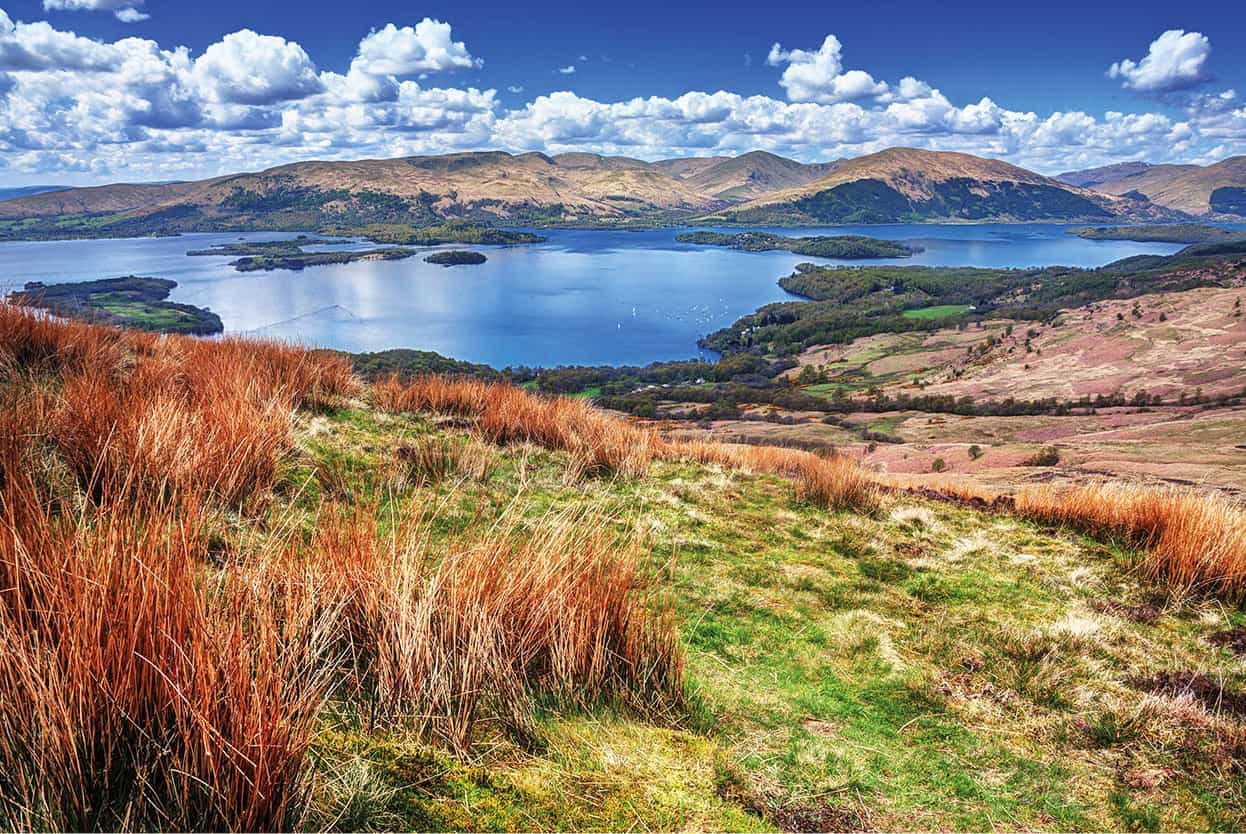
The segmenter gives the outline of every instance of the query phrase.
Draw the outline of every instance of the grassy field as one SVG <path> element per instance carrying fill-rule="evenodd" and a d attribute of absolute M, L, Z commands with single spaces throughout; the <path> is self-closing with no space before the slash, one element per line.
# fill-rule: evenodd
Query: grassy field
<path fill-rule="evenodd" d="M 523 447 L 498 451 L 490 478 L 465 485 L 454 479 L 401 498 L 451 508 L 446 525 L 490 523 L 497 513 L 520 511 L 535 524 L 554 508 L 605 508 L 620 530 L 643 529 L 651 546 L 648 569 L 668 583 L 688 654 L 689 686 L 696 695 L 691 713 L 656 725 L 613 710 L 543 717 L 540 747 L 525 750 L 504 739 L 473 767 L 436 755 L 418 743 L 330 732 L 325 767 L 365 771 L 387 787 L 371 824 L 403 827 L 635 829 L 984 829 L 991 826 L 1059 830 L 1230 828 L 1246 820 L 1246 794 L 1229 778 L 1243 763 L 1198 758 L 1230 738 L 1241 717 L 1210 711 L 1135 682 L 1176 670 L 1197 670 L 1239 693 L 1246 683 L 1240 662 L 1207 638 L 1246 624 L 1243 611 L 1197 597 L 1176 596 L 1138 578 L 1134 553 L 1012 519 L 919 499 L 893 498 L 877 514 L 831 513 L 795 501 L 786 480 L 689 463 L 658 463 L 643 481 L 566 482 L 561 454 Z M 300 430 L 315 437 L 308 466 L 348 461 L 352 472 L 381 472 L 393 438 L 442 437 L 466 441 L 443 421 L 390 417 L 352 409 L 313 418 Z M 405 755 L 429 783 L 406 791 L 391 772 Z"/>
<path fill-rule="evenodd" d="M 904 311 L 902 315 L 907 318 L 922 320 L 937 319 L 960 315 L 972 309 L 969 305 L 949 304 L 951 305 L 940 305 Z"/>
<path fill-rule="evenodd" d="M 264 343 L 178 339 L 44 320 L 0 306 L 0 398 L 0 644 L 14 661 L 0 667 L 0 828 L 292 828 L 312 830 L 971 830 L 1240 829 L 1246 822 L 1246 613 L 1238 602 L 1246 572 L 1246 518 L 1239 505 L 1194 494 L 1094 489 L 971 503 L 968 491 L 908 492 L 840 458 L 775 448 L 670 442 L 573 399 L 541 398 L 512 387 L 434 378 L 360 386 L 343 359 Z"/>

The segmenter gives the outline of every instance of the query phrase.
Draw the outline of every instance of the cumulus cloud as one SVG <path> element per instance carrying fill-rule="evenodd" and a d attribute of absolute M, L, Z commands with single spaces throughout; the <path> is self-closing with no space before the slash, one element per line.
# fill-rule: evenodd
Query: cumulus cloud
<path fill-rule="evenodd" d="M 558 68 L 557 72 L 561 74 L 568 75 L 576 73 L 576 68 L 573 64 Z"/>
<path fill-rule="evenodd" d="M 120 55 L 114 47 L 72 33 L 57 30 L 45 22 L 26 23 L 14 21 L 0 8 L 0 70 L 24 71 L 73 70 L 95 71 L 113 68 L 119 63 Z"/>
<path fill-rule="evenodd" d="M 246 28 L 225 36 L 221 41 L 209 46 L 194 63 L 194 72 L 203 89 L 213 101 L 232 104 L 262 105 L 302 98 L 322 90 L 323 85 L 310 58 L 300 45 L 277 36 L 261 35 Z"/>
<path fill-rule="evenodd" d="M 396 27 L 391 23 L 379 30 L 373 30 L 360 42 L 357 56 L 352 63 L 351 69 L 356 72 L 374 75 L 411 76 L 426 72 L 442 72 L 478 68 L 484 63 L 470 54 L 464 43 L 452 41 L 450 24 L 427 18 L 413 26 Z"/>
<path fill-rule="evenodd" d="M 860 70 L 844 70 L 842 59 L 842 45 L 836 36 L 832 34 L 827 36 L 816 52 L 799 49 L 785 50 L 776 42 L 771 49 L 765 62 L 771 66 L 787 65 L 779 82 L 787 92 L 788 100 L 833 103 L 880 96 L 888 92 L 887 84 L 877 81 L 867 72 Z"/>
<path fill-rule="evenodd" d="M 77 11 L 112 11 L 117 18 L 123 22 L 130 23 L 147 20 L 150 16 L 140 11 L 136 8 L 143 5 L 144 0 L 43 0 L 43 7 L 46 10 Z"/>
<path fill-rule="evenodd" d="M 40 23 L 16 22 L 0 10 L 0 159 L 19 175 L 80 172 L 82 178 L 175 179 L 260 168 L 300 159 L 383 157 L 477 149 L 588 151 L 654 158 L 763 149 L 810 161 L 866 154 L 895 144 L 979 153 L 1045 171 L 1096 165 L 1125 158 L 1182 161 L 1242 151 L 1246 138 L 1246 109 L 1233 91 L 1182 93 L 1183 118 L 1160 112 L 1090 114 L 1078 111 L 1037 114 L 986 98 L 954 102 L 931 84 L 909 76 L 889 85 L 862 71 L 844 69 L 840 41 L 829 36 L 817 50 L 772 48 L 769 63 L 784 68 L 774 95 L 743 95 L 718 89 L 604 102 L 563 90 L 503 107 L 495 90 L 432 85 L 414 76 L 480 66 L 464 44 L 452 41 L 450 25 L 430 20 L 408 27 L 387 26 L 362 38 L 356 57 L 342 71 L 320 70 L 299 43 L 246 30 L 229 34 L 199 54 L 135 36 L 105 43 Z M 516 96 L 524 89 L 515 84 L 506 90 Z"/>
<path fill-rule="evenodd" d="M 1137 62 L 1127 59 L 1112 64 L 1108 71 L 1109 78 L 1121 80 L 1123 86 L 1140 92 L 1159 93 L 1190 89 L 1210 79 L 1206 66 L 1211 50 L 1209 39 L 1199 32 L 1186 32 L 1182 30 L 1167 30 L 1151 43 L 1147 55 Z"/>

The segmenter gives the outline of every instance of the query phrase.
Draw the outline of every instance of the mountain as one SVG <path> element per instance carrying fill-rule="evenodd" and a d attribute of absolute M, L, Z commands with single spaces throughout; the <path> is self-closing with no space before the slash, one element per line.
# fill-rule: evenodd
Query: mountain
<path fill-rule="evenodd" d="M 1094 186 L 1096 190 L 1115 195 L 1135 194 L 1142 195 L 1156 204 L 1192 215 L 1223 215 L 1238 218 L 1246 217 L 1246 156 L 1235 156 L 1207 166 L 1189 165 L 1153 165 L 1135 174 L 1103 182 Z"/>
<path fill-rule="evenodd" d="M 805 164 L 763 151 L 752 151 L 736 157 L 717 157 L 699 160 L 668 160 L 654 164 L 682 181 L 700 191 L 727 201 L 736 202 L 755 199 L 778 190 L 800 186 L 831 173 L 840 163 Z"/>
<path fill-rule="evenodd" d="M 348 162 L 302 161 L 259 172 L 165 185 L 111 185 L 29 196 L 0 203 L 0 230 L 4 219 L 78 217 L 93 230 L 145 234 L 193 229 L 307 229 L 326 224 L 353 225 L 375 222 L 431 223 L 449 218 L 502 223 L 622 223 L 701 214 L 723 207 L 727 203 L 638 160 L 576 153 L 552 157 L 538 153 L 477 152 L 446 155 Z"/>
<path fill-rule="evenodd" d="M 1093 168 L 1067 172 L 1058 175 L 1054 178 L 1072 186 L 1091 188 L 1126 177 L 1142 173 L 1154 166 L 1142 161 L 1132 161 Z"/>
<path fill-rule="evenodd" d="M 1108 222 L 1119 219 L 1153 220 L 1174 213 L 1151 206 L 1146 202 L 1113 197 L 1077 187 L 1004 162 L 961 153 L 893 148 L 840 163 L 829 175 L 717 212 L 707 219 L 720 222 L 833 224 L 915 222 L 946 220 L 993 221 L 1091 221 Z"/>
<path fill-rule="evenodd" d="M 370 223 L 437 224 L 447 220 L 518 225 L 649 225 L 666 222 L 870 223 L 939 220 L 1065 221 L 1172 220 L 1180 216 L 1145 200 L 1115 197 L 1075 187 L 1005 163 L 964 154 L 896 148 L 852 160 L 807 165 L 758 150 L 738 156 L 646 162 L 637 159 L 584 153 L 559 154 L 484 152 L 344 162 L 312 161 L 194 182 L 108 185 L 23 196 L 0 203 L 0 237 L 126 236 L 213 230 L 307 230 L 324 226 L 355 227 Z"/>
<path fill-rule="evenodd" d="M 35 185 L 33 186 L 7 188 L 0 188 L 0 201 L 4 201 L 37 194 L 65 190 L 71 188 L 70 186 L 52 185 Z"/>

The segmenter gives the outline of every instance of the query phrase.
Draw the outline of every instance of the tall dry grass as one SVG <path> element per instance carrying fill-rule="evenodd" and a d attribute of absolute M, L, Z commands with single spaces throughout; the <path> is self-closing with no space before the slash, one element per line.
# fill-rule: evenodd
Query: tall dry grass
<path fill-rule="evenodd" d="M 373 387 L 373 402 L 378 408 L 393 412 L 424 411 L 472 418 L 483 438 L 494 443 L 527 442 L 568 453 L 572 475 L 604 474 L 631 477 L 642 475 L 660 450 L 660 441 L 652 432 L 604 414 L 585 401 L 563 397 L 540 397 L 512 385 L 426 376 L 403 385 L 394 377 Z"/>
<path fill-rule="evenodd" d="M 60 374 L 58 403 L 35 430 L 46 433 L 84 486 L 89 485 L 95 496 L 117 484 L 152 491 L 194 492 L 234 506 L 255 497 L 272 485 L 283 453 L 291 447 L 291 413 L 299 407 L 320 404 L 358 392 L 346 359 L 277 343 L 235 339 L 207 340 L 140 333 L 85 323 L 60 321 L 0 303 L 0 372 L 24 373 L 54 371 Z"/>
<path fill-rule="evenodd" d="M 424 411 L 472 418 L 481 436 L 494 443 L 528 442 L 569 453 L 569 468 L 573 474 L 616 474 L 629 477 L 642 475 L 654 459 L 687 459 L 785 476 L 793 479 L 798 498 L 829 509 L 869 509 L 877 504 L 878 492 L 868 473 L 847 456 L 824 457 L 796 449 L 701 442 L 665 442 L 649 429 L 604 414 L 585 401 L 563 397 L 540 397 L 510 385 L 428 376 L 404 385 L 395 377 L 373 386 L 372 395 L 375 406 L 394 413 Z"/>
<path fill-rule="evenodd" d="M 511 732 L 528 733 L 534 703 L 545 698 L 582 705 L 610 699 L 649 713 L 673 714 L 683 704 L 683 654 L 674 621 L 642 577 L 636 540 L 620 542 L 601 518 L 551 515 L 530 531 L 508 516 L 486 530 L 467 533 L 445 543 L 434 543 L 428 518 L 399 523 L 387 534 L 379 532 L 372 511 L 357 508 L 326 518 L 308 547 L 295 547 L 275 569 L 285 576 L 288 564 L 300 566 L 317 584 L 317 596 L 340 610 L 338 638 L 342 656 L 350 658 L 346 699 L 361 704 L 370 723 L 410 725 L 460 750 L 469 747 L 481 720 L 499 723 Z"/>
<path fill-rule="evenodd" d="M 169 338 L 50 320 L 0 307 L 0 523 L 0 828 L 270 830 L 295 824 L 307 789 L 308 750 L 325 697 L 376 722 L 407 723 L 460 750 L 471 744 L 482 721 L 526 732 L 540 700 L 587 703 L 607 698 L 655 712 L 676 709 L 683 698 L 682 653 L 673 621 L 642 580 L 637 545 L 619 541 L 601 520 L 561 517 L 529 529 L 513 519 L 445 541 L 435 517 L 417 518 L 386 536 L 366 508 L 326 512 L 306 539 L 290 530 L 262 545 L 240 539 L 223 562 L 213 545 L 228 509 L 263 497 L 290 442 L 290 412 L 357 392 L 342 360 L 266 343 Z M 612 459 L 586 427 L 600 416 L 562 408 L 572 429 L 543 427 L 534 435 L 578 452 L 593 466 Z M 472 449 L 419 463 L 471 474 L 489 462 Z M 501 408 L 493 429 L 496 440 L 512 436 Z"/>
<path fill-rule="evenodd" d="M 204 572 L 208 527 L 200 498 L 111 501 L 74 513 L 58 512 L 38 480 L 36 434 L 28 424 L 22 432 L 0 436 L 0 658 L 0 828 L 19 830 L 199 829 L 268 830 L 290 826 L 301 805 L 314 720 L 325 688 L 328 612 L 294 596 L 277 600 L 270 591 L 220 578 L 210 583 Z"/>
<path fill-rule="evenodd" d="M 665 457 L 715 464 L 737 469 L 779 475 L 793 480 L 797 498 L 831 510 L 848 509 L 867 511 L 876 508 L 880 497 L 880 491 L 873 474 L 863 468 L 853 459 L 844 455 L 821 456 L 807 451 L 780 447 L 693 441 L 683 441 L 664 445 Z"/>
<path fill-rule="evenodd" d="M 1016 513 L 1026 518 L 1074 527 L 1094 535 L 1121 538 L 1146 553 L 1144 567 L 1154 576 L 1172 585 L 1240 597 L 1246 589 L 1246 508 L 1227 496 L 1184 489 L 1128 484 L 1091 484 L 1061 490 L 1052 486 L 1022 490 L 1015 498 Z"/>

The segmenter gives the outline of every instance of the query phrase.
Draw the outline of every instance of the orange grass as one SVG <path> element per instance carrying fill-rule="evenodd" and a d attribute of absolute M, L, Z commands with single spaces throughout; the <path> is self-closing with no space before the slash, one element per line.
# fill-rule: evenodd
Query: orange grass
<path fill-rule="evenodd" d="M 1246 509 L 1240 503 L 1222 495 L 1183 489 L 1122 484 L 1090 484 L 1063 490 L 1047 487 L 1023 490 L 1015 497 L 1017 515 L 1035 520 L 1071 526 L 1101 536 L 1118 537 L 1147 552 L 1144 567 L 1150 574 L 1178 587 L 1187 587 L 1240 597 L 1246 588 Z"/>
<path fill-rule="evenodd" d="M 190 829 L 268 830 L 290 826 L 305 791 L 306 752 L 323 692 L 328 616 L 293 596 L 278 600 L 269 592 L 222 578 L 205 589 L 206 526 L 199 500 L 110 503 L 79 515 L 55 513 L 34 476 L 32 432 L 0 438 L 4 477 L 0 490 L 0 691 L 0 828 L 29 830 Z"/>
<path fill-rule="evenodd" d="M 426 376 L 405 385 L 392 378 L 373 387 L 373 402 L 378 408 L 393 412 L 425 411 L 473 418 L 482 437 L 493 443 L 530 442 L 547 448 L 569 452 L 572 474 L 616 474 L 631 478 L 643 474 L 659 449 L 660 441 L 653 433 L 600 412 L 585 401 L 562 397 L 539 397 L 512 385 Z"/>
<path fill-rule="evenodd" d="M 290 412 L 356 391 L 342 361 L 273 344 L 169 338 L 45 320 L 3 308 L 0 315 L 13 328 L 0 332 L 0 666 L 0 828 L 265 830 L 295 825 L 307 794 L 307 752 L 325 697 L 374 721 L 412 725 L 461 750 L 470 746 L 483 720 L 523 733 L 531 729 L 535 704 L 544 698 L 584 705 L 606 699 L 666 715 L 683 703 L 682 648 L 670 612 L 654 599 L 640 575 L 638 544 L 618 539 L 604 520 L 553 516 L 529 531 L 516 517 L 433 546 L 434 518 L 417 518 L 382 536 L 369 509 L 327 512 L 309 536 L 235 548 L 222 565 L 209 546 L 223 521 L 217 503 L 246 504 L 268 489 L 290 441 Z M 593 450 L 614 429 L 596 412 L 562 409 L 571 431 L 546 427 L 531 437 L 579 452 L 594 466 L 614 452 Z M 488 468 L 475 443 L 455 465 L 467 474 Z M 519 431 L 502 421 L 494 427 L 495 440 Z"/>
<path fill-rule="evenodd" d="M 692 441 L 665 444 L 665 457 L 722 465 L 742 470 L 779 475 L 793 480 L 797 498 L 828 509 L 847 509 L 870 510 L 878 506 L 879 492 L 873 474 L 861 467 L 855 460 L 843 455 L 824 457 L 802 450 L 779 447 Z"/>
<path fill-rule="evenodd" d="M 358 389 L 345 359 L 277 343 L 237 339 L 205 340 L 183 337 L 166 337 L 77 322 L 62 322 L 0 303 L 0 370 L 49 368 L 62 372 L 59 403 L 34 430 L 47 433 L 78 478 L 97 495 L 117 483 L 157 492 L 193 490 L 234 506 L 270 487 L 283 454 L 290 446 L 291 411 L 354 393 Z"/>
<path fill-rule="evenodd" d="M 370 510 L 333 514 L 322 523 L 309 547 L 295 547 L 274 569 L 284 576 L 287 565 L 300 565 L 319 586 L 315 595 L 339 608 L 341 654 L 352 659 L 352 691 L 343 696 L 364 703 L 370 721 L 412 725 L 461 750 L 470 746 L 478 721 L 489 719 L 523 735 L 529 728 L 533 700 L 549 698 L 584 705 L 611 698 L 639 710 L 669 715 L 683 703 L 683 658 L 677 630 L 668 611 L 650 594 L 638 568 L 641 551 L 634 540 L 619 542 L 601 518 L 568 516 L 547 517 L 531 531 L 521 530 L 516 519 L 504 518 L 491 528 L 433 546 L 428 519 L 400 521 L 389 535 L 380 534 Z"/>

